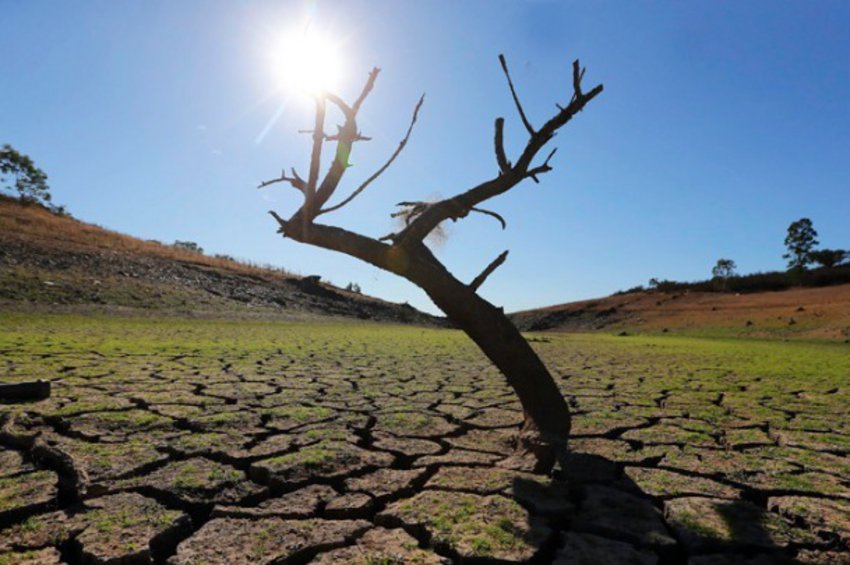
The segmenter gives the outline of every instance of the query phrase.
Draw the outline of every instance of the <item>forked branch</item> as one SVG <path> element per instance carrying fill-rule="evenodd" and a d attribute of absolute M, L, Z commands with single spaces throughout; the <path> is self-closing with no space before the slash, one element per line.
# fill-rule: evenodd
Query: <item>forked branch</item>
<path fill-rule="evenodd" d="M 503 121 L 497 120 L 495 140 L 496 157 L 500 168 L 500 174 L 495 178 L 484 182 L 456 196 L 432 204 L 405 227 L 403 231 L 392 238 L 399 245 L 408 246 L 421 242 L 439 224 L 448 219 L 455 220 L 466 216 L 470 210 L 478 206 L 481 202 L 506 192 L 527 178 L 537 181 L 537 175 L 550 171 L 551 167 L 549 163 L 555 151 L 550 153 L 542 165 L 532 168 L 532 162 L 540 150 L 552 139 L 559 129 L 565 125 L 594 98 L 603 91 L 603 85 L 598 85 L 585 94 L 580 86 L 585 72 L 576 60 L 573 66 L 573 96 L 569 104 L 563 107 L 538 130 L 533 129 L 525 116 L 508 73 L 504 57 L 499 57 L 506 74 L 513 97 L 530 137 L 523 151 L 515 164 L 510 165 L 504 152 L 503 139 Z"/>
<path fill-rule="evenodd" d="M 281 171 L 281 176 L 277 178 L 262 182 L 257 188 L 264 188 L 277 183 L 286 182 L 301 192 L 306 195 L 306 183 L 297 173 L 293 167 L 291 170 L 292 176 L 288 177 L 284 171 Z"/>
<path fill-rule="evenodd" d="M 535 183 L 539 183 L 539 180 L 536 175 L 541 174 L 548 172 L 552 170 L 552 167 L 548 163 L 557 151 L 557 147 L 554 147 L 545 160 L 543 164 L 540 165 L 533 168 L 527 172 L 527 176 L 531 178 Z"/>
<path fill-rule="evenodd" d="M 335 192 L 349 164 L 349 158 L 354 142 L 368 139 L 358 131 L 356 120 L 360 107 L 372 89 L 381 69 L 374 67 L 370 73 L 359 96 L 354 105 L 349 106 L 339 97 L 330 93 L 323 93 L 317 102 L 317 127 L 314 131 L 314 150 L 311 156 L 311 174 L 314 169 L 318 170 L 318 164 L 321 153 L 321 144 L 326 138 L 336 141 L 335 156 L 321 183 L 315 191 L 310 191 L 310 198 L 298 213 L 301 217 L 302 222 L 311 223 L 324 205 Z M 324 118 L 324 100 L 329 101 L 340 109 L 345 118 L 343 125 L 338 127 L 338 133 L 334 136 L 327 136 L 321 132 L 319 125 L 319 113 Z M 318 144 L 318 154 L 316 149 Z"/>
<path fill-rule="evenodd" d="M 361 193 L 375 180 L 388 169 L 405 147 L 409 139 L 417 120 L 419 112 L 424 102 L 424 93 L 420 98 L 414 110 L 410 124 L 405 135 L 392 155 L 382 166 L 357 188 L 354 192 L 341 202 L 333 206 L 321 210 L 316 214 L 317 216 L 337 210 L 345 206 Z"/>
<path fill-rule="evenodd" d="M 573 84 L 574 92 L 572 100 L 574 100 L 582 96 L 581 83 L 585 73 L 586 68 L 580 68 L 580 63 L 577 58 L 572 64 L 573 76 Z"/>

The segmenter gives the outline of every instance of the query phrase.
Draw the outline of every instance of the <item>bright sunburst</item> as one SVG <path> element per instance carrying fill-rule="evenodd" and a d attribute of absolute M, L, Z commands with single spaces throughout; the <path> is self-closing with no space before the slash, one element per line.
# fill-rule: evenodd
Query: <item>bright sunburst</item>
<path fill-rule="evenodd" d="M 301 29 L 291 31 L 283 35 L 275 49 L 273 58 L 274 70 L 280 87 L 287 90 L 293 90 L 313 95 L 335 90 L 339 84 L 341 76 L 341 67 L 339 54 L 335 42 L 314 29 L 310 24 Z"/>

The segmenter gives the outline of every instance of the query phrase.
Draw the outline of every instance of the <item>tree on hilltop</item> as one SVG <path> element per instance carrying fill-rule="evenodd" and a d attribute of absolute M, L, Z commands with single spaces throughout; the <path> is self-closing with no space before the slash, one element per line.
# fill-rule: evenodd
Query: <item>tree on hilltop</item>
<path fill-rule="evenodd" d="M 840 265 L 849 259 L 850 259 L 850 251 L 837 249 L 820 249 L 822 250 L 811 251 L 810 257 L 813 262 L 820 265 L 825 268 L 831 268 Z"/>
<path fill-rule="evenodd" d="M 733 259 L 719 259 L 712 270 L 712 275 L 715 280 L 720 282 L 722 290 L 726 290 L 730 278 L 736 275 L 736 269 L 737 267 Z"/>
<path fill-rule="evenodd" d="M 188 241 L 184 241 L 176 240 L 172 246 L 175 248 L 180 249 L 194 253 L 203 254 L 204 252 L 203 248 L 199 246 L 196 242 Z"/>
<path fill-rule="evenodd" d="M 358 129 L 357 120 L 361 107 L 372 90 L 380 71 L 377 67 L 371 71 L 358 97 L 350 104 L 333 93 L 323 92 L 315 96 L 315 114 L 309 170 L 305 179 L 294 170 L 261 184 L 287 183 L 301 193 L 304 202 L 288 220 L 270 211 L 278 224 L 280 234 L 300 242 L 344 253 L 405 278 L 423 289 L 448 318 L 467 334 L 499 369 L 517 394 L 524 411 L 524 422 L 518 436 L 516 453 L 505 465 L 545 471 L 565 455 L 571 421 L 568 406 L 549 371 L 503 311 L 480 296 L 478 290 L 486 280 L 507 258 L 507 250 L 495 258 L 469 284 L 458 280 L 426 246 L 425 239 L 446 220 L 458 221 L 474 213 L 494 218 L 504 230 L 506 222 L 499 214 L 480 207 L 482 203 L 506 192 L 528 179 L 539 182 L 541 176 L 552 170 L 550 162 L 555 153 L 553 148 L 542 161 L 536 157 L 554 136 L 604 89 L 600 84 L 586 93 L 581 86 L 585 72 L 577 60 L 572 64 L 572 98 L 540 127 L 535 128 L 525 113 L 511 79 L 504 57 L 499 57 L 514 104 L 528 136 L 525 146 L 514 162 L 509 160 L 504 147 L 504 117 L 495 119 L 494 150 L 498 169 L 493 177 L 452 197 L 435 202 L 403 201 L 394 215 L 404 220 L 398 231 L 379 238 L 368 237 L 339 227 L 317 223 L 317 217 L 340 209 L 356 198 L 392 164 L 407 144 L 423 103 L 424 94 L 415 107 L 407 132 L 385 164 L 337 204 L 329 204 L 350 164 L 349 158 L 354 144 L 367 139 Z M 343 122 L 333 134 L 325 133 L 327 111 L 336 109 Z M 319 179 L 324 143 L 335 145 L 327 172 Z"/>
<path fill-rule="evenodd" d="M 808 218 L 802 218 L 790 224 L 787 230 L 787 235 L 784 242 L 788 250 L 783 256 L 788 262 L 788 266 L 789 270 L 802 271 L 812 262 L 812 258 L 811 254 L 815 246 L 819 243 L 817 239 L 818 233 L 813 227 L 812 221 Z"/>
<path fill-rule="evenodd" d="M 0 187 L 6 190 L 17 192 L 19 197 L 22 201 L 36 202 L 46 205 L 50 205 L 51 197 L 47 180 L 47 174 L 35 165 L 30 157 L 21 153 L 7 143 L 0 148 Z"/>

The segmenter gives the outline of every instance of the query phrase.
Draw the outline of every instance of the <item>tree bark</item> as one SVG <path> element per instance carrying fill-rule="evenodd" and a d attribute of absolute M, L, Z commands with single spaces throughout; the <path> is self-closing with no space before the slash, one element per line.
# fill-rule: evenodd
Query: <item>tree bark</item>
<path fill-rule="evenodd" d="M 524 412 L 524 423 L 517 441 L 517 450 L 507 466 L 548 473 L 557 459 L 563 458 L 570 429 L 570 415 L 568 406 L 551 375 L 536 353 L 502 310 L 479 296 L 465 285 L 454 279 L 450 284 L 443 281 L 438 285 L 429 285 L 427 281 L 414 281 L 425 289 L 428 295 L 447 317 L 469 336 L 502 373 L 519 398 Z"/>
<path fill-rule="evenodd" d="M 502 310 L 481 297 L 469 286 L 458 280 L 433 258 L 429 250 L 423 245 L 415 253 L 416 263 L 425 262 L 431 265 L 423 277 L 413 268 L 407 278 L 425 290 L 434 303 L 463 331 L 470 337 L 501 372 L 518 396 L 524 412 L 524 423 L 518 437 L 515 454 L 505 465 L 540 472 L 548 472 L 557 460 L 562 458 L 565 453 L 570 427 L 570 415 L 568 406 L 550 373 L 536 353 Z"/>

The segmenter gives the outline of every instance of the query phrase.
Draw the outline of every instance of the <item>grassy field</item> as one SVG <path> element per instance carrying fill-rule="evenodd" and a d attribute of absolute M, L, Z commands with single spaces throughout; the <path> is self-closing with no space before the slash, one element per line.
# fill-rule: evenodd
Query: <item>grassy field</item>
<path fill-rule="evenodd" d="M 512 392 L 480 352 L 459 332 L 377 324 L 325 324 L 0 314 L 0 381 L 13 382 L 42 378 L 55 382 L 52 398 L 35 404 L 1 405 L 0 562 L 23 562 L 23 554 L 74 562 L 143 553 L 155 561 L 252 563 L 276 560 L 361 563 L 438 562 L 442 559 L 551 560 L 558 556 L 607 561 L 725 563 L 762 555 L 771 562 L 841 563 L 850 539 L 850 347 L 845 343 L 662 335 L 617 337 L 604 334 L 529 334 L 529 338 L 551 370 L 574 409 L 571 464 L 555 479 L 497 469 L 495 464 L 510 451 L 511 434 L 523 417 Z"/>

